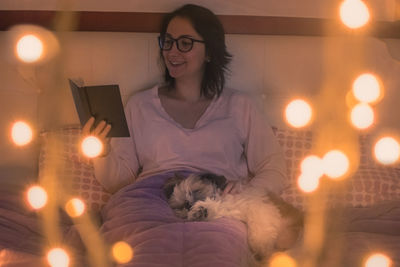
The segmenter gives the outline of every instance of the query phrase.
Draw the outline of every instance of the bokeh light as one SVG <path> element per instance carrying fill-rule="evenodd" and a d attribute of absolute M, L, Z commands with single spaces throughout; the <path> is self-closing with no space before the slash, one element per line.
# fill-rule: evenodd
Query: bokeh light
<path fill-rule="evenodd" d="M 295 260 L 285 253 L 281 253 L 280 251 L 280 253 L 276 253 L 272 255 L 269 261 L 269 267 L 296 267 L 297 265 Z"/>
<path fill-rule="evenodd" d="M 77 198 L 72 198 L 66 203 L 65 208 L 65 209 L 69 216 L 73 217 L 77 217 L 81 216 L 84 212 L 86 207 L 85 208 L 85 204 L 81 199 Z"/>
<path fill-rule="evenodd" d="M 18 58 L 22 61 L 27 63 L 31 63 L 36 61 L 40 59 L 43 53 L 43 44 L 39 37 L 35 35 L 31 34 L 26 34 L 28 35 L 25 35 L 19 39 L 16 45 L 16 53 Z"/>
<path fill-rule="evenodd" d="M 400 156 L 400 144 L 395 138 L 387 136 L 382 138 L 377 141 L 374 147 L 374 154 L 377 161 L 383 164 L 387 165 L 392 164 L 398 161 Z"/>
<path fill-rule="evenodd" d="M 391 266 L 391 262 L 390 258 L 389 258 L 383 254 L 379 253 L 369 256 L 364 265 L 366 267 L 389 267 Z"/>
<path fill-rule="evenodd" d="M 357 77 L 353 83 L 352 90 L 354 97 L 359 101 L 365 103 L 371 103 L 375 102 L 379 100 L 381 95 L 381 88 L 380 83 L 375 75 L 374 75 L 370 73 L 365 73 Z"/>
<path fill-rule="evenodd" d="M 364 2 L 360 0 L 345 0 L 340 6 L 339 12 L 341 21 L 348 27 L 352 29 L 356 29 L 361 27 L 365 25 L 369 20 L 370 18 L 370 14 L 368 8 Z"/>
<path fill-rule="evenodd" d="M 46 205 L 48 197 L 46 192 L 42 187 L 38 186 L 31 186 L 27 191 L 27 199 L 30 206 L 35 209 L 40 209 Z"/>
<path fill-rule="evenodd" d="M 338 150 L 332 150 L 328 152 L 327 152 L 322 159 L 323 167 L 325 175 L 333 179 L 339 178 L 346 174 L 349 169 L 349 160 L 348 158 L 342 151 Z"/>
<path fill-rule="evenodd" d="M 302 173 L 298 178 L 297 183 L 299 189 L 306 193 L 310 193 L 315 191 L 318 188 L 319 184 L 319 178 L 312 175 Z"/>
<path fill-rule="evenodd" d="M 297 99 L 292 101 L 286 106 L 285 113 L 286 121 L 293 127 L 298 128 L 303 127 L 310 123 L 310 122 L 312 118 L 312 109 L 310 105 L 305 100 L 299 99 Z"/>
<path fill-rule="evenodd" d="M 103 145 L 100 139 L 94 136 L 89 136 L 84 138 L 81 145 L 82 151 L 84 155 L 90 158 L 93 158 L 99 156 L 103 151 Z"/>
<path fill-rule="evenodd" d="M 303 159 L 300 166 L 301 172 L 303 174 L 309 177 L 314 177 L 317 179 L 321 178 L 324 174 L 324 170 L 322 164 L 322 159 L 319 157 L 315 155 L 310 155 Z"/>
<path fill-rule="evenodd" d="M 43 27 L 37 25 L 23 24 L 17 24 L 9 29 L 7 32 L 7 36 L 6 49 L 10 51 L 6 52 L 11 56 L 10 59 L 12 63 L 33 64 L 40 64 L 48 61 L 56 56 L 60 50 L 60 45 L 58 39 L 54 33 L 54 31 L 51 31 Z"/>
<path fill-rule="evenodd" d="M 374 120 L 374 112 L 372 108 L 372 107 L 365 103 L 358 103 L 351 111 L 351 121 L 354 126 L 359 129 L 365 129 L 369 127 L 373 124 Z"/>
<path fill-rule="evenodd" d="M 11 131 L 11 136 L 12 140 L 16 145 L 21 146 L 25 145 L 31 142 L 33 138 L 33 133 L 31 127 L 26 123 L 22 121 L 18 121 L 13 124 Z"/>
<path fill-rule="evenodd" d="M 116 243 L 115 243 L 112 248 L 112 253 L 113 257 L 116 262 L 121 264 L 126 263 L 132 260 L 134 254 L 132 249 L 130 245 L 125 242 L 121 241 Z"/>
<path fill-rule="evenodd" d="M 47 255 L 47 260 L 50 266 L 53 267 L 68 267 L 69 265 L 70 260 L 68 255 L 66 251 L 64 249 L 60 248 L 54 248 L 50 250 Z"/>

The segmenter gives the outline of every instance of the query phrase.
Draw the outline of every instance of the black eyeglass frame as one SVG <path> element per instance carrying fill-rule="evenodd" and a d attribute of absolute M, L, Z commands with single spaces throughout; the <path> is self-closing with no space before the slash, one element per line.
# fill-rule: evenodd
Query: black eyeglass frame
<path fill-rule="evenodd" d="M 185 53 L 191 51 L 193 47 L 194 42 L 204 43 L 206 42 L 202 40 L 198 40 L 187 36 L 181 36 L 176 39 L 171 37 L 172 36 L 168 36 L 168 39 L 172 40 L 173 42 L 170 48 L 169 49 L 165 49 L 163 46 L 163 41 L 164 39 L 165 41 L 166 37 L 162 38 L 161 34 L 159 37 L 158 35 L 158 40 L 160 49 L 164 51 L 168 51 L 172 49 L 173 45 L 173 43 L 176 43 L 176 46 L 179 51 Z M 182 39 L 184 39 L 183 38 L 191 40 L 191 44 L 190 49 L 186 50 L 183 50 L 181 49 L 178 41 Z"/>

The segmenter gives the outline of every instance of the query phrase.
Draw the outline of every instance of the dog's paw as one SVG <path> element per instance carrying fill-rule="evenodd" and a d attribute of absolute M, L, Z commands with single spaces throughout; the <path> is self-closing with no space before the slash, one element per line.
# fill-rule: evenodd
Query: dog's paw
<path fill-rule="evenodd" d="M 206 220 L 208 216 L 208 212 L 207 209 L 202 206 L 197 206 L 199 207 L 193 207 L 190 211 L 188 215 L 188 218 L 189 220 L 198 221 Z"/>

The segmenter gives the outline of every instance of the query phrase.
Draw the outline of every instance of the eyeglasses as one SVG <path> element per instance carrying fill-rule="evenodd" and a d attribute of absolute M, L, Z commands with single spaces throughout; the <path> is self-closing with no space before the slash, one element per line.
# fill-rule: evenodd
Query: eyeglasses
<path fill-rule="evenodd" d="M 159 45 L 161 50 L 167 51 L 171 50 L 174 43 L 175 42 L 176 42 L 177 48 L 179 51 L 184 52 L 189 52 L 193 47 L 193 43 L 195 42 L 204 43 L 206 42 L 202 40 L 198 40 L 188 37 L 184 36 L 178 37 L 180 38 L 175 39 L 169 36 L 160 36 L 158 37 Z"/>

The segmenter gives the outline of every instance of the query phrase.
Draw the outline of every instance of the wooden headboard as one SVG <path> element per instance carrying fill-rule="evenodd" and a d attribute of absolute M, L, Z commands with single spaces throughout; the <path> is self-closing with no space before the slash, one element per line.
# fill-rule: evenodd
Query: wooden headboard
<path fill-rule="evenodd" d="M 221 15 L 219 15 L 227 34 L 281 35 L 313 36 L 344 35 L 363 35 L 372 36 L 380 38 L 400 38 L 400 21 L 391 22 L 385 21 L 374 21 L 363 28 L 356 31 L 350 30 L 341 24 L 339 20 L 331 19 L 294 17 L 270 16 Z M 57 19 L 61 16 L 67 13 L 77 18 L 77 22 L 74 26 L 72 30 L 81 31 L 120 32 L 158 32 L 161 19 L 164 13 L 126 12 L 98 12 L 90 11 L 68 12 L 46 11 L 8 10 L 0 11 L 0 30 L 4 31 L 13 26 L 19 24 L 34 24 L 53 29 L 57 27 Z"/>

